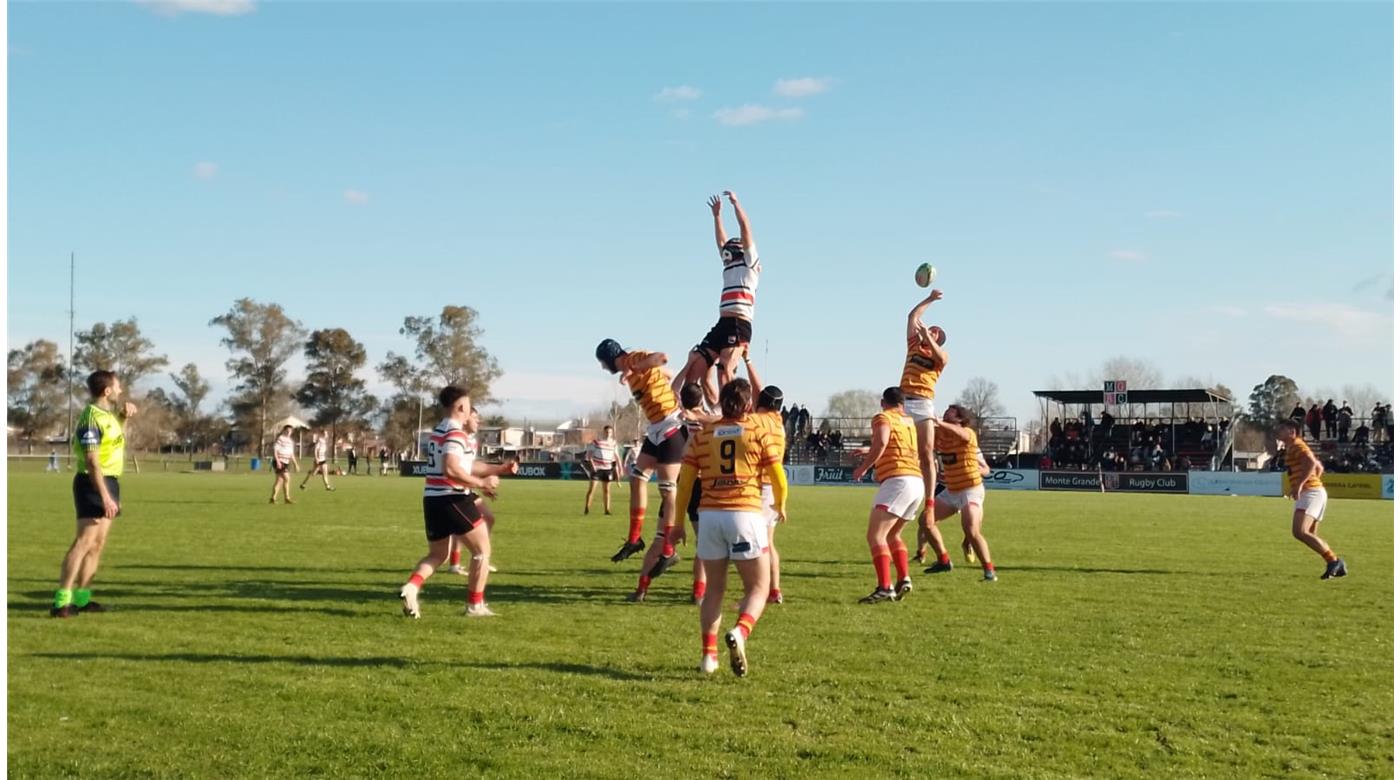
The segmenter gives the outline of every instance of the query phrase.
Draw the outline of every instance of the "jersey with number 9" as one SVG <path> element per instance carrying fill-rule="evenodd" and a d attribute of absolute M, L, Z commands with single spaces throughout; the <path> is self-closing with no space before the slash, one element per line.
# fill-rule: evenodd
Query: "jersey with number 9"
<path fill-rule="evenodd" d="M 697 470 L 702 492 L 699 509 L 708 510 L 759 512 L 763 509 L 760 481 L 762 472 L 782 462 L 782 444 L 756 415 L 747 415 L 739 421 L 723 420 L 708 424 L 691 440 L 683 464 Z"/>

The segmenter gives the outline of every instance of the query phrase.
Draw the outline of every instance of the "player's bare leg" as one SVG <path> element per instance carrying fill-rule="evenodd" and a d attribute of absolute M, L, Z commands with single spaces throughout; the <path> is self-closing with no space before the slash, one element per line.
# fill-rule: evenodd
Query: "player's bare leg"
<path fill-rule="evenodd" d="M 417 619 L 421 615 L 417 597 L 422 585 L 448 557 L 453 538 L 449 536 L 438 540 L 430 541 L 428 554 L 416 564 L 409 579 L 402 587 L 399 594 L 403 604 L 403 615 Z"/>
<path fill-rule="evenodd" d="M 1330 546 L 1316 534 L 1317 520 L 1300 509 L 1294 512 L 1292 527 L 1293 537 L 1321 556 L 1325 558 L 1331 551 Z"/>
<path fill-rule="evenodd" d="M 467 600 L 465 614 L 470 617 L 488 617 L 497 614 L 490 610 L 484 599 L 484 593 L 489 576 L 491 549 L 490 528 L 485 521 L 473 527 L 471 531 L 462 536 L 462 542 L 471 553 L 471 560 L 468 576 Z"/>
<path fill-rule="evenodd" d="M 860 599 L 860 603 L 870 604 L 896 600 L 896 594 L 891 573 L 894 550 L 890 548 L 891 538 L 898 539 L 898 530 L 903 528 L 903 520 L 880 506 L 874 506 L 870 512 L 867 528 L 867 541 L 877 577 L 877 588 L 869 595 Z M 907 550 L 905 550 L 905 568 L 907 572 Z"/>
<path fill-rule="evenodd" d="M 675 519 L 676 486 L 675 481 L 680 469 L 679 464 L 658 466 L 658 486 L 661 497 L 661 509 L 658 520 L 657 532 L 643 560 L 637 588 L 628 598 L 629 601 L 638 602 L 644 600 L 651 581 L 662 574 L 678 561 L 672 536 Z"/>
<path fill-rule="evenodd" d="M 933 565 L 943 570 L 951 570 L 951 564 L 946 546 L 933 520 L 934 493 L 936 488 L 938 468 L 934 447 L 934 436 L 935 426 L 933 420 L 924 420 L 916 423 L 916 432 L 921 475 L 923 480 L 924 492 L 923 510 L 920 515 L 920 526 L 918 557 L 923 558 L 924 543 L 931 545 L 938 561 Z"/>
<path fill-rule="evenodd" d="M 949 506 L 940 501 L 935 500 L 934 506 L 923 514 L 921 522 L 931 529 L 936 541 L 936 549 L 943 549 L 939 561 L 925 569 L 925 573 L 938 573 L 950 571 L 952 567 L 947 558 L 946 548 L 942 548 L 942 538 L 936 524 L 960 512 L 957 509 Z"/>
<path fill-rule="evenodd" d="M 996 581 L 997 577 L 996 571 L 990 555 L 988 544 L 981 532 L 983 509 L 980 504 L 969 504 L 961 510 L 962 526 L 965 538 L 975 553 L 983 568 L 985 581 Z"/>
<path fill-rule="evenodd" d="M 611 489 L 612 481 L 603 482 L 603 499 L 605 512 L 606 516 L 611 514 Z M 590 496 L 591 494 L 591 485 L 590 487 Z"/>
<path fill-rule="evenodd" d="M 769 560 L 769 570 L 770 588 L 768 598 L 769 603 L 782 604 L 783 600 L 781 589 L 780 568 L 780 558 L 775 541 L 777 525 L 776 524 L 769 527 L 769 544 L 767 552 Z"/>
<path fill-rule="evenodd" d="M 588 485 L 585 500 L 584 515 L 589 514 L 597 481 L 590 479 Z"/>
<path fill-rule="evenodd" d="M 753 559 L 733 562 L 744 586 L 744 595 L 739 604 L 740 613 L 736 626 L 725 634 L 725 642 L 729 649 L 731 668 L 737 676 L 745 676 L 748 670 L 746 644 L 751 631 L 763 612 L 769 587 L 769 565 L 766 554 Z M 716 665 L 707 665 L 707 660 L 714 660 L 716 654 L 729 561 L 724 559 L 703 561 L 704 572 L 709 586 L 701 603 L 700 620 L 702 639 L 702 671 L 713 671 Z"/>

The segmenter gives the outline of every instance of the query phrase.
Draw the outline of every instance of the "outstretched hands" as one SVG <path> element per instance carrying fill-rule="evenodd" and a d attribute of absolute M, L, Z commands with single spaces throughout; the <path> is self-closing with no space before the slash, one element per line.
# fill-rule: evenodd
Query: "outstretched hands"
<path fill-rule="evenodd" d="M 707 201 L 713 215 L 717 217 L 721 214 L 722 206 L 722 202 L 718 196 L 711 196 Z"/>

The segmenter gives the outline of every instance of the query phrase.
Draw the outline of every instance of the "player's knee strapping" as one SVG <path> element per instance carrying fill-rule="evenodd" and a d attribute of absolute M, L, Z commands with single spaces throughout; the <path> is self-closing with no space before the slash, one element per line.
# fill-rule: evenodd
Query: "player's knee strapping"
<path fill-rule="evenodd" d="M 664 495 L 673 494 L 677 489 L 677 484 L 675 481 L 665 480 L 658 481 L 658 491 Z"/>
<path fill-rule="evenodd" d="M 631 479 L 648 480 L 650 475 L 645 471 L 634 465 L 631 470 L 630 475 Z"/>

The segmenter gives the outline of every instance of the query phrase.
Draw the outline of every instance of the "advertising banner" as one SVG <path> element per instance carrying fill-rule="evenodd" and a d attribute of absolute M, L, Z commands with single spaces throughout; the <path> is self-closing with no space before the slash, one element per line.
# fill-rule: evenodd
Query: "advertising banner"
<path fill-rule="evenodd" d="M 1187 493 L 1189 489 L 1188 474 L 1180 472 L 1106 472 L 1101 475 L 1097 472 L 1040 471 L 1039 476 L 1040 490 L 1083 491 L 1096 491 L 1100 490 L 1130 492 Z"/>
<path fill-rule="evenodd" d="M 1386 474 L 1381 476 L 1381 498 L 1385 500 L 1394 500 L 1394 474 Z"/>
<path fill-rule="evenodd" d="M 399 464 L 400 475 L 406 477 L 417 477 L 421 478 L 425 476 L 427 465 L 427 461 L 402 460 Z"/>
<path fill-rule="evenodd" d="M 1225 495 L 1270 496 L 1277 497 L 1283 495 L 1283 476 L 1281 472 L 1226 472 L 1194 471 L 1189 474 L 1189 492 L 1194 495 Z"/>
<path fill-rule="evenodd" d="M 989 475 L 983 478 L 984 485 L 988 489 L 1015 490 L 1039 490 L 1039 470 L 1011 469 L 994 469 Z"/>
<path fill-rule="evenodd" d="M 1330 498 L 1346 498 L 1381 499 L 1381 474 L 1324 473 L 1323 481 Z"/>
<path fill-rule="evenodd" d="M 845 466 L 813 466 L 813 484 L 840 484 L 853 485 L 852 478 L 855 467 Z M 862 484 L 873 484 L 873 470 L 866 477 Z"/>
<path fill-rule="evenodd" d="M 810 465 L 786 465 L 784 467 L 789 485 L 813 485 L 815 480 L 814 466 Z"/>

